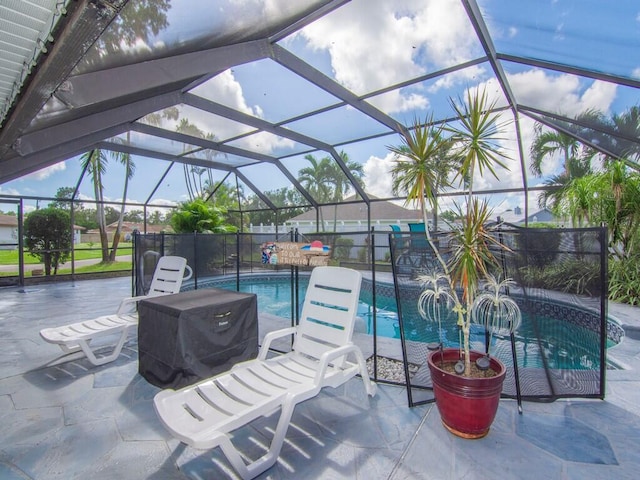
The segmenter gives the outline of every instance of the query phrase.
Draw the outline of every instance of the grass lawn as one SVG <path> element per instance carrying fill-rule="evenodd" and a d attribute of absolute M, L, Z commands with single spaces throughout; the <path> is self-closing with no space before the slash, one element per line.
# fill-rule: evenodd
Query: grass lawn
<path fill-rule="evenodd" d="M 98 245 L 94 244 L 90 245 L 82 242 L 74 247 L 75 254 L 75 260 L 80 260 L 101 258 L 101 252 Z M 0 265 L 18 265 L 18 249 L 14 250 L 0 250 Z M 132 242 L 121 242 L 118 247 L 118 255 L 126 255 L 131 254 L 132 248 Z M 25 264 L 36 264 L 41 263 L 38 258 L 25 251 L 24 256 L 24 260 Z"/>
<path fill-rule="evenodd" d="M 74 273 L 76 274 L 100 272 L 123 271 L 131 271 L 132 267 L 132 262 L 114 262 L 107 265 L 100 263 L 76 268 Z M 18 276 L 18 271 L 13 272 L 0 272 L 0 277 L 14 276 Z M 57 274 L 71 274 L 71 268 L 66 268 L 64 269 L 59 269 Z M 25 272 L 25 276 L 31 276 L 31 272 Z"/>

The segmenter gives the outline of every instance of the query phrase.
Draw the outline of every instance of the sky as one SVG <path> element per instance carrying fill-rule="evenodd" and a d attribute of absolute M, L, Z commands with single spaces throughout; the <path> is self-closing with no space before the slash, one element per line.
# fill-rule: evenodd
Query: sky
<path fill-rule="evenodd" d="M 483 50 L 459 0 L 353 0 L 277 44 L 358 95 L 369 95 L 385 88 L 483 56 Z M 523 56 L 562 63 L 636 79 L 640 79 L 640 4 L 633 1 L 545 0 L 513 2 L 508 0 L 484 0 L 478 1 L 497 51 L 508 55 Z M 190 92 L 255 117 L 278 122 L 339 102 L 335 97 L 301 79 L 278 63 L 265 59 L 224 71 Z M 640 104 L 639 89 L 504 61 L 503 66 L 515 98 L 520 104 L 573 116 L 587 109 L 596 109 L 610 115 Z M 396 134 L 356 143 L 343 143 L 355 138 L 378 135 L 387 129 L 353 109 L 344 107 L 284 127 L 318 138 L 346 152 L 351 160 L 363 164 L 365 191 L 381 199 L 392 196 L 389 169 L 393 161 L 387 147 L 401 143 Z M 484 88 L 500 106 L 507 102 L 487 62 L 367 98 L 368 102 L 407 126 L 416 118 L 452 116 L 448 98 L 459 98 L 469 88 Z M 148 40 L 121 46 L 122 50 L 143 50 L 180 41 L 199 41 L 211 33 L 211 27 L 222 28 L 224 18 L 266 18 L 287 5 L 288 0 L 172 0 L 168 14 L 169 27 Z M 136 171 L 126 200 L 137 203 L 172 204 L 186 198 L 183 169 L 179 164 L 166 173 L 166 163 L 135 157 Z M 521 188 L 525 179 L 533 187 L 560 170 L 560 158 L 550 158 L 543 166 L 543 178 L 533 178 L 522 170 L 512 116 L 508 111 L 502 118 L 510 123 L 503 130 L 501 145 L 509 159 L 510 171 L 500 171 L 499 180 L 485 175 L 475 183 L 479 189 Z M 28 176 L 0 186 L 0 194 L 53 196 L 59 186 L 76 186 L 81 169 L 79 159 L 70 159 Z M 308 146 L 264 132 L 234 140 L 233 146 L 283 158 L 282 163 L 295 177 L 299 169 L 309 165 L 302 156 Z M 245 126 L 182 104 L 179 115 L 221 141 L 246 132 Z M 290 185 L 285 176 L 275 168 L 251 167 L 242 170 L 253 184 L 265 191 Z M 104 192 L 107 200 L 120 201 L 122 197 L 123 168 L 111 162 Z M 534 122 L 523 114 L 519 116 L 526 172 Z M 523 194 L 503 194 L 495 200 L 502 209 L 524 206 Z M 90 183 L 84 180 L 80 187 L 80 198 L 94 198 Z M 187 146 L 175 142 L 161 147 L 179 154 Z M 157 140 L 140 135 L 134 140 L 146 146 Z M 175 131 L 176 122 L 165 120 L 161 126 Z M 535 208 L 537 193 L 530 193 L 530 208 Z M 225 177 L 223 173 L 215 172 L 216 181 Z M 152 189 L 164 177 L 154 195 Z M 27 209 L 35 208 L 34 202 L 28 202 Z"/>

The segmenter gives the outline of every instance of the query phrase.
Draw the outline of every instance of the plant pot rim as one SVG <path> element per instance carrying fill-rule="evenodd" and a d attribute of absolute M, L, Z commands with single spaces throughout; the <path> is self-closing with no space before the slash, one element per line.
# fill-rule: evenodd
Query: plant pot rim
<path fill-rule="evenodd" d="M 437 364 L 437 360 L 433 360 L 435 356 L 442 354 L 446 361 L 452 361 L 451 355 L 459 355 L 460 350 L 457 348 L 450 347 L 430 352 L 427 358 L 429 366 L 444 374 L 463 379 L 466 381 L 473 382 L 475 381 L 480 382 L 486 380 L 486 377 L 469 377 L 464 375 L 460 375 L 441 369 Z M 494 378 L 506 375 L 506 367 L 502 361 L 495 357 L 490 357 L 490 367 L 496 374 L 496 376 L 488 378 Z M 476 350 L 470 350 L 470 356 L 472 361 L 479 357 L 485 356 L 485 354 Z"/>

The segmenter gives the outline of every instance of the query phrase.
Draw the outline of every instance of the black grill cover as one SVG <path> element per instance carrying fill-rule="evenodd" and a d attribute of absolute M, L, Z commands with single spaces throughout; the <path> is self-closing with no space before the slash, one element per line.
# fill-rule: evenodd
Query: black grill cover
<path fill-rule="evenodd" d="M 139 321 L 138 329 L 139 373 L 152 384 L 164 388 L 180 388 L 229 369 L 236 363 L 255 358 L 258 352 L 257 295 L 212 288 L 178 293 L 140 301 L 138 305 Z"/>

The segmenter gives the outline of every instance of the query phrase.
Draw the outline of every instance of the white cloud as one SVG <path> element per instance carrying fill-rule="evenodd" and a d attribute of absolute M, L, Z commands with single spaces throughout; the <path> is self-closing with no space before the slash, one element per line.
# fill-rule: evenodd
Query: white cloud
<path fill-rule="evenodd" d="M 61 172 L 66 170 L 66 162 L 63 161 L 44 168 L 38 171 L 23 177 L 23 180 L 32 180 L 41 181 L 46 179 L 57 172 Z"/>
<path fill-rule="evenodd" d="M 148 209 L 152 208 L 154 206 L 159 206 L 157 207 L 166 206 L 177 206 L 177 202 L 175 200 L 161 199 L 154 199 L 147 205 Z M 153 210 L 158 210 L 166 213 L 168 210 L 165 208 L 158 208 Z"/>
<path fill-rule="evenodd" d="M 4 188 L 1 184 L 0 187 L 0 195 L 16 196 L 20 196 L 21 195 L 20 191 L 14 188 Z"/>
<path fill-rule="evenodd" d="M 195 94 L 204 97 L 214 102 L 222 104 L 249 115 L 259 118 L 263 118 L 263 109 L 257 105 L 253 107 L 248 105 L 244 96 L 241 84 L 236 80 L 231 70 L 226 70 L 191 91 Z M 194 124 L 205 133 L 211 132 L 219 139 L 226 139 L 250 131 L 250 130 L 232 121 L 220 118 L 209 113 L 190 108 L 182 110 L 180 118 L 187 118 L 190 123 Z M 263 132 L 259 132 L 240 141 L 238 147 L 256 152 L 256 145 L 260 145 L 259 153 L 271 154 L 276 148 L 293 148 L 295 143 L 291 140 Z"/>
<path fill-rule="evenodd" d="M 616 84 L 595 80 L 586 90 L 578 77 L 568 74 L 550 76 L 541 70 L 535 69 L 529 71 L 508 76 L 511 87 L 519 102 L 525 105 L 531 105 L 543 110 L 559 113 L 572 117 L 589 109 L 597 109 L 605 113 L 609 112 L 612 103 L 616 95 Z"/>
<path fill-rule="evenodd" d="M 474 51 L 478 47 L 467 17 L 459 2 L 452 0 L 404 0 L 392 2 L 385 0 L 366 0 L 355 0 L 303 29 L 301 33 L 312 49 L 327 51 L 331 57 L 331 63 L 336 80 L 357 93 L 369 92 L 426 73 L 427 69 L 433 70 L 456 64 L 474 57 Z M 400 112 L 415 105 L 421 95 L 413 93 L 413 99 L 387 97 L 385 109 L 390 112 Z M 468 76 L 474 74 L 465 70 L 456 75 Z M 425 98 L 420 103 L 426 104 Z"/>
<path fill-rule="evenodd" d="M 370 156 L 363 166 L 365 190 L 366 192 L 379 198 L 388 198 L 393 196 L 392 189 L 392 181 L 390 171 L 393 160 L 393 154 L 389 153 L 383 158 L 374 156 Z"/>
<path fill-rule="evenodd" d="M 640 67 L 636 67 L 638 68 L 633 69 L 632 74 L 631 74 L 633 78 L 640 79 Z"/>

